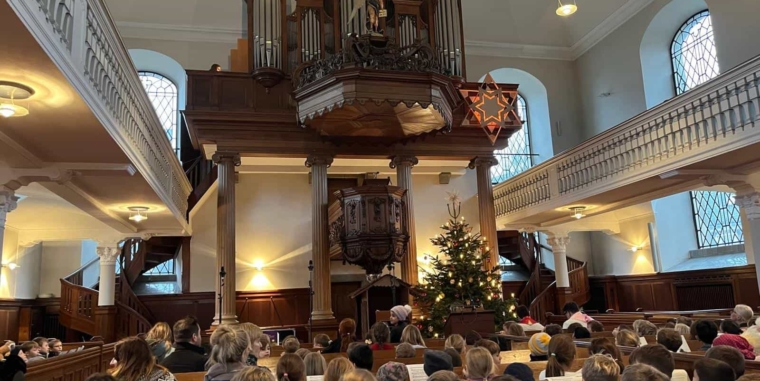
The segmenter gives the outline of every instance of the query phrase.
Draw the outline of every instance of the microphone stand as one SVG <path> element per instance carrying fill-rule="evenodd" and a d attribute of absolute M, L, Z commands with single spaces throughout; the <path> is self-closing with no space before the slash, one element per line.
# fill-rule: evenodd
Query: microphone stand
<path fill-rule="evenodd" d="M 309 284 L 310 306 L 310 310 L 308 334 L 311 341 L 313 338 L 312 334 L 313 326 L 313 315 L 312 317 L 313 309 L 313 299 L 314 295 L 313 286 L 313 271 L 314 269 L 313 260 L 310 260 L 309 263 L 308 268 L 310 276 L 309 277 Z"/>
<path fill-rule="evenodd" d="M 220 320 L 218 322 L 220 326 L 222 324 L 222 320 L 223 310 L 222 311 L 223 303 L 223 289 L 225 284 L 225 280 L 226 274 L 224 266 L 222 266 L 220 272 L 219 271 L 220 279 L 220 286 L 218 295 L 219 315 L 218 319 Z"/>

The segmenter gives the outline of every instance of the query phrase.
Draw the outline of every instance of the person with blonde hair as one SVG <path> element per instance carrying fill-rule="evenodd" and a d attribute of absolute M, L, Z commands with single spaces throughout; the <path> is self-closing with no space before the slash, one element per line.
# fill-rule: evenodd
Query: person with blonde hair
<path fill-rule="evenodd" d="M 523 327 L 519 324 L 513 324 L 508 327 L 507 334 L 513 336 L 519 336 L 523 337 L 526 336 Z"/>
<path fill-rule="evenodd" d="M 175 376 L 165 368 L 157 364 L 148 344 L 145 340 L 135 337 L 130 337 L 120 341 L 115 345 L 114 354 L 114 358 L 116 362 L 116 366 L 111 375 L 118 381 L 175 381 Z"/>
<path fill-rule="evenodd" d="M 741 327 L 748 327 L 754 316 L 754 312 L 752 308 L 745 304 L 737 304 L 731 313 L 730 318 L 737 323 Z"/>
<path fill-rule="evenodd" d="M 411 344 L 413 348 L 417 349 L 422 348 L 426 348 L 426 346 L 421 334 L 421 333 L 417 327 L 413 325 L 407 325 L 404 329 L 401 338 L 401 342 Z"/>
<path fill-rule="evenodd" d="M 416 353 L 415 349 L 414 348 L 411 344 L 407 343 L 402 343 L 398 345 L 397 345 L 395 349 L 396 351 L 396 359 L 407 358 L 411 358 L 415 357 Z"/>
<path fill-rule="evenodd" d="M 469 350 L 466 355 L 466 360 L 464 366 L 464 373 L 468 380 L 484 380 L 489 378 L 494 372 L 494 367 L 495 365 L 491 354 L 485 347 L 477 347 Z"/>
<path fill-rule="evenodd" d="M 245 362 L 249 354 L 250 340 L 247 333 L 239 327 L 235 327 L 227 325 L 221 325 L 216 328 L 211 336 L 210 341 L 212 348 L 208 363 L 210 365 L 203 381 L 224 381 L 229 380 L 245 367 Z"/>
<path fill-rule="evenodd" d="M 599 354 L 595 354 L 586 359 L 581 371 L 583 381 L 618 381 L 621 372 L 619 366 L 615 360 L 607 355 Z"/>
<path fill-rule="evenodd" d="M 305 366 L 304 361 L 296 354 L 287 353 L 281 356 L 277 364 L 276 371 L 276 376 L 278 381 L 306 381 Z"/>
<path fill-rule="evenodd" d="M 327 367 L 327 363 L 323 355 L 317 352 L 309 352 L 304 358 L 306 376 L 323 376 L 325 373 Z"/>
<path fill-rule="evenodd" d="M 461 335 L 457 334 L 453 334 L 446 339 L 444 346 L 445 349 L 451 348 L 457 351 L 462 356 L 464 356 L 466 352 L 466 344 L 464 339 Z"/>
<path fill-rule="evenodd" d="M 355 369 L 354 365 L 345 357 L 336 357 L 330 361 L 324 374 L 324 381 L 339 381 L 344 374 Z"/>
<path fill-rule="evenodd" d="M 237 373 L 230 381 L 277 381 L 272 373 L 268 368 L 255 366 L 250 366 L 252 367 L 247 367 Z"/>
<path fill-rule="evenodd" d="M 460 381 L 459 376 L 452 371 L 445 370 L 441 370 L 431 374 L 427 381 Z"/>
<path fill-rule="evenodd" d="M 168 323 L 164 322 L 157 322 L 147 333 L 146 341 L 151 339 L 157 341 L 162 342 L 166 353 L 161 358 L 157 360 L 160 361 L 164 358 L 169 356 L 174 350 L 172 347 L 173 341 L 173 335 L 172 330 Z"/>
<path fill-rule="evenodd" d="M 370 372 L 364 369 L 353 369 L 343 375 L 340 379 L 340 381 L 377 381 L 374 375 Z"/>
<path fill-rule="evenodd" d="M 261 343 L 260 339 L 264 332 L 256 325 L 249 322 L 245 322 L 238 325 L 240 329 L 244 331 L 248 334 L 250 341 L 250 351 L 248 356 L 246 360 L 246 365 L 251 366 L 257 366 L 257 362 L 260 354 L 261 348 Z"/>
<path fill-rule="evenodd" d="M 639 347 L 640 345 L 639 337 L 633 332 L 625 329 L 618 332 L 615 337 L 615 341 L 616 345 L 620 346 L 633 347 Z"/>
<path fill-rule="evenodd" d="M 677 323 L 674 328 L 679 334 L 687 338 L 691 336 L 690 330 L 690 326 L 687 325 L 682 323 Z"/>

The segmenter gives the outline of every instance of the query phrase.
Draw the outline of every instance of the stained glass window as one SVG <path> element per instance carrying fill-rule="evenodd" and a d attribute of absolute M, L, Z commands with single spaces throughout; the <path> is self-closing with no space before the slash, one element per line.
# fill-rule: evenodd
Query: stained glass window
<path fill-rule="evenodd" d="M 681 27 L 673 39 L 671 50 L 674 77 L 675 93 L 679 95 L 719 75 L 719 68 L 717 54 L 709 11 L 705 10 L 689 18 Z M 697 240 L 699 249 L 739 244 L 745 243 L 741 224 L 739 207 L 735 204 L 733 194 L 724 192 L 706 191 L 692 191 L 691 196 Z"/>
<path fill-rule="evenodd" d="M 511 136 L 507 147 L 501 150 L 495 151 L 495 156 L 499 163 L 491 169 L 492 182 L 496 184 L 500 183 L 532 167 L 533 163 L 530 136 L 527 104 L 524 98 L 518 94 L 517 103 L 517 111 L 519 116 L 523 122 L 522 128 Z"/>
<path fill-rule="evenodd" d="M 178 112 L 178 93 L 177 86 L 167 78 L 157 73 L 140 71 L 138 73 L 143 85 L 165 131 L 166 135 L 175 151 L 175 153 L 179 154 L 178 126 L 177 124 Z"/>

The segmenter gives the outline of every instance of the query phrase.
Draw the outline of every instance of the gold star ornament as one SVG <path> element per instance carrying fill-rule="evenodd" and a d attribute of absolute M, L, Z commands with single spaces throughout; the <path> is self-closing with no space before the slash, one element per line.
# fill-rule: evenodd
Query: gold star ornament
<path fill-rule="evenodd" d="M 515 125 L 516 120 L 519 127 L 519 119 L 515 107 L 516 97 L 506 92 L 495 82 L 489 73 L 485 78 L 484 82 L 480 84 L 477 90 L 469 89 L 464 89 L 460 90 L 469 108 L 468 113 L 465 119 L 465 124 L 478 125 L 485 131 L 493 145 L 496 141 L 502 128 Z"/>

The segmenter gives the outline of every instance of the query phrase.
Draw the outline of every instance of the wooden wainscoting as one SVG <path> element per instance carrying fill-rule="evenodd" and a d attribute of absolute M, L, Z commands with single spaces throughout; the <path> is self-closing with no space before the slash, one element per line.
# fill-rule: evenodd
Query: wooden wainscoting
<path fill-rule="evenodd" d="M 584 308 L 604 311 L 609 308 L 621 312 L 632 312 L 639 308 L 658 311 L 695 310 L 722 308 L 730 308 L 740 303 L 755 307 L 760 306 L 760 297 L 754 265 L 738 267 L 640 275 L 614 276 L 590 276 L 591 299 Z"/>
<path fill-rule="evenodd" d="M 0 338 L 11 340 L 18 342 L 28 341 L 37 336 L 54 337 L 64 339 L 66 336 L 66 330 L 58 322 L 58 313 L 60 305 L 60 298 L 50 298 L 46 299 L 31 299 L 27 300 L 15 299 L 0 299 Z"/>

